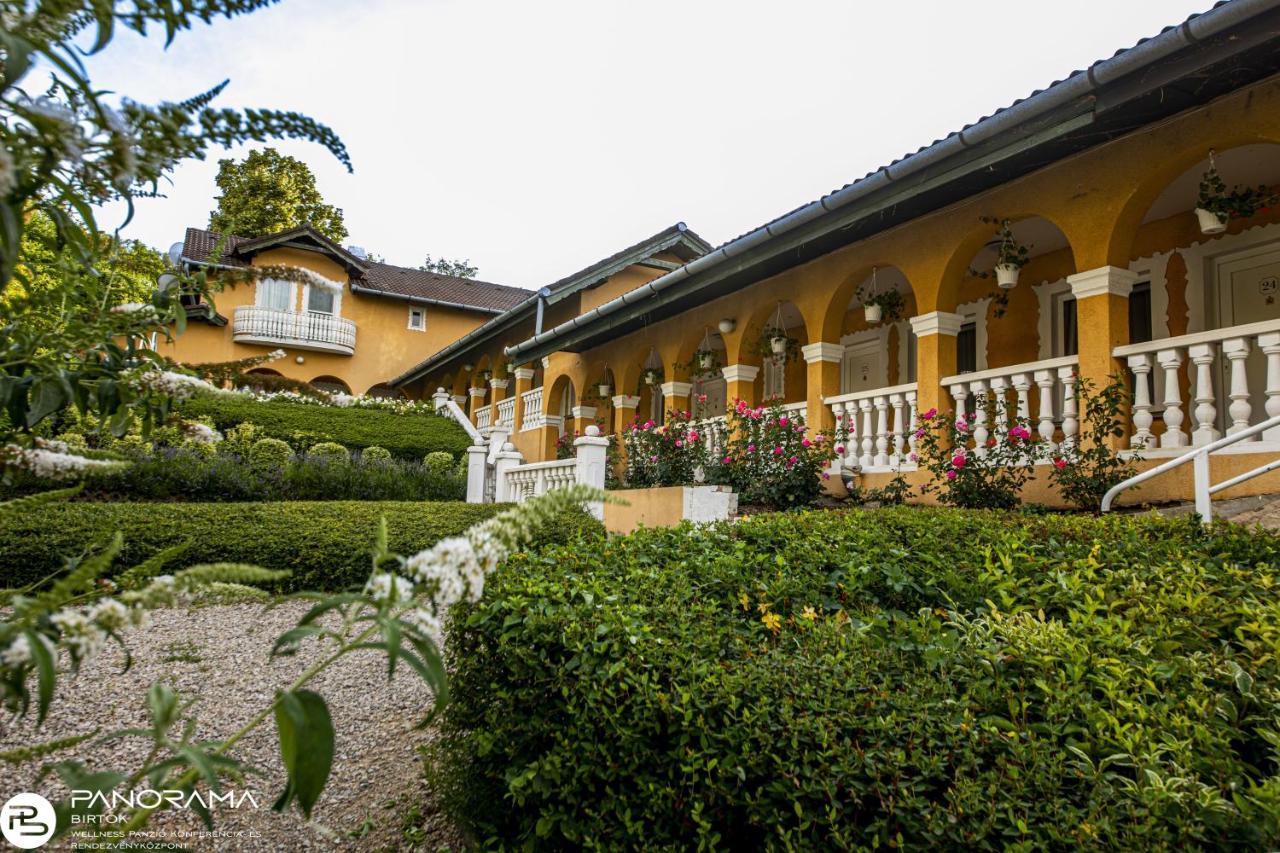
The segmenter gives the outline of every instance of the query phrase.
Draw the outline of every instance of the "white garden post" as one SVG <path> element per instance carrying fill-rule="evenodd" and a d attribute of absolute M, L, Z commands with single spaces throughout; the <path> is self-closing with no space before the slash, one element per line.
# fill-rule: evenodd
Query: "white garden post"
<path fill-rule="evenodd" d="M 591 425 L 586 428 L 586 434 L 574 441 L 576 465 L 576 482 L 603 490 L 605 485 L 609 439 L 600 435 L 599 426 Z M 588 511 L 599 520 L 603 521 L 604 506 L 602 502 L 594 501 L 588 505 Z"/>
<path fill-rule="evenodd" d="M 467 476 L 466 499 L 467 503 L 485 503 L 485 482 L 486 476 L 488 447 L 481 445 L 474 445 L 467 448 Z"/>
<path fill-rule="evenodd" d="M 507 442 L 502 445 L 502 450 L 497 453 L 494 462 L 495 490 L 495 502 L 502 503 L 518 500 L 520 495 L 512 493 L 508 487 L 507 474 L 510 470 L 523 462 L 523 456 L 515 449 L 513 444 Z"/>

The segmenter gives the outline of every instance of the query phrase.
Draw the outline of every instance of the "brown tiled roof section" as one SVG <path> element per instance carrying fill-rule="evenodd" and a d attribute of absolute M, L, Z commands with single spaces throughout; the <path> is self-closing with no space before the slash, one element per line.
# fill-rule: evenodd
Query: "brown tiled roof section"
<path fill-rule="evenodd" d="M 431 272 L 369 261 L 367 273 L 355 281 L 368 296 L 370 291 L 382 292 L 389 296 L 408 297 L 473 307 L 492 312 L 506 311 L 531 297 L 533 292 L 519 288 L 493 283 L 436 274 Z M 182 256 L 190 261 L 200 264 L 211 260 L 219 238 L 218 234 L 203 229 L 187 228 Z M 239 267 L 249 266 L 246 262 L 233 256 L 234 250 L 245 238 L 227 237 L 218 264 Z"/>

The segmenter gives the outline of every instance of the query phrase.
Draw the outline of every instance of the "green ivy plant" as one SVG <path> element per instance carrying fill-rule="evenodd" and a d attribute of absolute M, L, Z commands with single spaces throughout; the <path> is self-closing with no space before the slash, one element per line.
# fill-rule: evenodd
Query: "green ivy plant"
<path fill-rule="evenodd" d="M 1081 406 L 1081 430 L 1071 444 L 1060 447 L 1051 458 L 1050 482 L 1068 503 L 1079 509 L 1096 513 L 1100 511 L 1102 498 L 1110 488 L 1134 475 L 1141 457 L 1141 448 L 1135 448 L 1123 456 L 1115 452 L 1111 442 L 1126 435 L 1126 413 L 1130 394 L 1128 386 L 1119 376 L 1113 376 L 1107 385 L 1099 390 L 1091 380 L 1077 376 L 1076 386 Z"/>
<path fill-rule="evenodd" d="M 1212 212 L 1223 222 L 1232 219 L 1244 219 L 1266 211 L 1280 201 L 1280 195 L 1264 184 L 1253 187 L 1238 185 L 1228 188 L 1211 160 L 1211 165 L 1203 174 L 1199 185 L 1197 207 Z"/>

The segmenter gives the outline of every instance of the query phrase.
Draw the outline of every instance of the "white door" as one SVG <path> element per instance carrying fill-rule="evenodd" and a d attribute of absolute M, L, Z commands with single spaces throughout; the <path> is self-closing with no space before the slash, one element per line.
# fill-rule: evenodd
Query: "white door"
<path fill-rule="evenodd" d="M 1280 319 L 1280 244 L 1274 243 L 1218 259 L 1215 265 L 1215 280 L 1217 284 L 1219 328 Z M 1265 358 L 1253 340 L 1246 363 L 1252 410 L 1251 422 L 1258 423 L 1265 415 Z M 1230 388 L 1230 360 L 1220 357 L 1218 391 L 1221 428 L 1230 424 L 1230 418 L 1225 413 L 1229 400 L 1226 395 Z"/>
<path fill-rule="evenodd" d="M 868 340 L 846 345 L 842 364 L 841 393 L 851 393 L 883 387 L 887 384 L 884 345 L 878 337 Z"/>

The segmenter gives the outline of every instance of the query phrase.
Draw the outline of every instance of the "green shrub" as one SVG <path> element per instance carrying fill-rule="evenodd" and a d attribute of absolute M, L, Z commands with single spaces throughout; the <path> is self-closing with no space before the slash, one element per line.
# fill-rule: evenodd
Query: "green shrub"
<path fill-rule="evenodd" d="M 322 442 L 311 446 L 306 455 L 311 459 L 322 461 L 332 465 L 347 465 L 351 460 L 350 452 L 343 445 L 333 442 Z"/>
<path fill-rule="evenodd" d="M 365 448 L 361 454 L 360 459 L 365 462 L 378 462 L 390 460 L 392 457 L 389 451 L 382 447 L 376 445 Z"/>
<path fill-rule="evenodd" d="M 480 603 L 454 611 L 450 629 L 451 700 L 428 756 L 432 787 L 485 845 L 514 848 L 1065 849 L 1274 848 L 1280 841 L 1280 784 L 1277 742 L 1280 541 L 1273 535 L 1152 517 L 1082 517 L 896 508 L 869 512 L 791 513 L 708 527 L 654 531 L 516 556 L 491 578 Z"/>
<path fill-rule="evenodd" d="M 449 453 L 442 451 L 433 451 L 425 456 L 423 461 L 425 466 L 430 470 L 443 474 L 447 472 L 454 467 L 455 463 L 454 457 Z"/>
<path fill-rule="evenodd" d="M 349 448 L 360 449 L 376 445 L 387 448 L 397 458 L 419 460 L 431 451 L 444 451 L 456 456 L 463 454 L 470 441 L 463 428 L 449 418 L 433 414 L 409 414 L 370 408 L 346 408 L 280 401 L 260 401 L 244 395 L 198 395 L 180 404 L 181 415 L 189 419 L 200 417 L 209 419 L 224 435 L 236 425 L 247 422 L 254 424 L 262 435 L 284 440 L 299 451 L 319 441 L 337 442 Z"/>
<path fill-rule="evenodd" d="M 170 546 L 186 545 L 169 570 L 206 562 L 252 563 L 271 569 L 288 569 L 293 573 L 285 588 L 337 590 L 365 582 L 370 571 L 369 549 L 376 536 L 380 516 L 387 519 L 390 547 L 407 556 L 491 516 L 502 506 L 454 503 L 322 501 L 316 502 L 199 504 L 195 503 L 67 503 L 43 505 L 19 517 L 0 519 L 0 588 L 19 587 L 46 576 L 62 567 L 62 555 L 75 555 L 109 538 L 117 529 L 123 534 L 124 548 L 114 564 L 120 570 L 141 563 Z"/>
<path fill-rule="evenodd" d="M 220 450 L 224 452 L 237 454 L 243 458 L 248 459 L 252 446 L 262 435 L 256 426 L 251 423 L 245 422 L 236 425 L 226 431 Z"/>
<path fill-rule="evenodd" d="M 265 472 L 279 470 L 289 463 L 293 455 L 292 450 L 287 443 L 279 439 L 269 438 L 262 438 L 252 444 L 249 454 L 249 461 L 255 469 Z"/>

